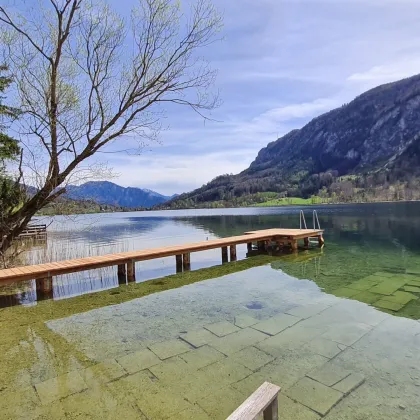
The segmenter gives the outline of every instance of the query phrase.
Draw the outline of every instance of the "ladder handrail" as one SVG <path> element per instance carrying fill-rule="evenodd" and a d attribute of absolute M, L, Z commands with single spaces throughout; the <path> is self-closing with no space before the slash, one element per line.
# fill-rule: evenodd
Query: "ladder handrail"
<path fill-rule="evenodd" d="M 313 210 L 313 227 L 314 231 L 316 229 L 321 229 L 320 224 L 318 217 L 317 212 L 316 210 Z"/>
<path fill-rule="evenodd" d="M 306 220 L 305 218 L 303 210 L 300 210 L 300 221 L 299 219 L 300 226 L 300 230 L 302 230 L 302 224 L 306 230 L 307 228 Z"/>

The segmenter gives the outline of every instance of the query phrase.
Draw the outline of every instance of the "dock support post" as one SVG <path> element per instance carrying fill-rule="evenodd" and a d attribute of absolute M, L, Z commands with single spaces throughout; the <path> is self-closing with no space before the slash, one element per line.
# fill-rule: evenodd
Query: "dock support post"
<path fill-rule="evenodd" d="M 319 247 L 322 247 L 325 243 L 324 239 L 322 234 L 318 236 L 318 239 Z"/>
<path fill-rule="evenodd" d="M 183 259 L 182 255 L 176 255 L 176 273 L 181 273 L 183 270 Z"/>
<path fill-rule="evenodd" d="M 252 252 L 253 248 L 252 250 L 252 243 L 247 243 L 247 250 L 248 252 Z"/>
<path fill-rule="evenodd" d="M 304 242 L 305 248 L 309 248 L 310 244 L 309 238 L 307 237 L 308 238 L 304 238 Z"/>
<path fill-rule="evenodd" d="M 296 252 L 297 250 L 298 252 L 298 244 L 297 240 L 291 240 L 290 243 L 292 251 Z"/>
<path fill-rule="evenodd" d="M 36 279 L 37 300 L 43 300 L 52 299 L 53 297 L 53 280 L 51 276 L 47 276 L 47 277 Z"/>
<path fill-rule="evenodd" d="M 266 246 L 265 241 L 258 241 L 257 243 L 258 251 L 264 251 L 266 250 L 265 246 L 265 244 Z"/>
<path fill-rule="evenodd" d="M 227 263 L 228 261 L 228 249 L 227 247 L 223 247 L 221 248 L 222 254 L 222 263 Z"/>
<path fill-rule="evenodd" d="M 128 282 L 135 282 L 135 261 L 131 261 L 127 263 L 127 278 Z"/>
<path fill-rule="evenodd" d="M 190 263 L 190 253 L 187 253 L 183 254 L 183 270 L 186 271 L 190 271 L 191 266 Z"/>
<path fill-rule="evenodd" d="M 126 284 L 127 283 L 126 266 L 125 264 L 119 264 L 117 268 L 117 272 L 118 282 L 120 285 Z"/>
<path fill-rule="evenodd" d="M 236 245 L 231 245 L 230 248 L 230 261 L 235 261 L 237 260 Z"/>
<path fill-rule="evenodd" d="M 264 411 L 263 414 L 263 420 L 278 420 L 278 397 L 276 396 L 274 400 L 268 406 Z"/>
<path fill-rule="evenodd" d="M 117 270 L 117 274 L 120 276 L 125 276 L 126 274 L 126 268 L 125 264 L 119 264 Z"/>

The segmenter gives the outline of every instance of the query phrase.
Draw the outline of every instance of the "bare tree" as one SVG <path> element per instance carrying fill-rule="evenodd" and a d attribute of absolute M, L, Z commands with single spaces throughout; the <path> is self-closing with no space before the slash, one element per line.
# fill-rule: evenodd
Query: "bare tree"
<path fill-rule="evenodd" d="M 91 158 L 111 143 L 117 143 L 120 150 L 128 149 L 127 137 L 138 139 L 138 148 L 145 142 L 157 140 L 166 103 L 186 106 L 203 116 L 218 104 L 218 94 L 212 92 L 216 73 L 197 53 L 217 39 L 223 21 L 209 0 L 195 0 L 188 11 L 183 10 L 177 0 L 139 0 L 129 19 L 124 19 L 99 0 L 40 0 L 36 7 L 16 13 L 16 8 L 0 6 L 0 22 L 3 54 L 13 76 L 19 98 L 18 106 L 22 111 L 19 132 L 23 156 L 20 172 L 26 183 L 37 186 L 37 192 L 7 219 L 7 230 L 0 231 L 0 253 L 4 253 L 37 211 L 64 193 L 67 183 L 103 175 L 107 168 L 92 166 Z"/>

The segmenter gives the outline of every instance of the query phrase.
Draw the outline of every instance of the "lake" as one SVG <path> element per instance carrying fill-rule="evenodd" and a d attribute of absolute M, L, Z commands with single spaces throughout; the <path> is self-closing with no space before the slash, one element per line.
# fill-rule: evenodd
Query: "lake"
<path fill-rule="evenodd" d="M 317 210 L 326 243 L 323 249 L 314 246 L 297 254 L 257 255 L 247 258 L 246 244 L 237 248 L 238 261 L 221 265 L 220 249 L 191 254 L 191 272 L 176 274 L 174 257 L 136 263 L 136 283 L 120 284 L 115 267 L 55 277 L 51 296 L 41 295 L 32 281 L 0 288 L 0 409 L 6 418 L 75 418 L 224 419 L 266 380 L 282 386 L 279 407 L 281 419 L 420 419 L 420 302 L 420 202 L 304 207 L 308 227 L 312 227 L 312 209 Z M 299 228 L 299 208 L 289 207 L 118 213 L 42 219 L 48 223 L 48 241 L 28 249 L 22 256 L 22 261 L 29 264 L 185 243 L 241 234 L 245 231 L 280 227 Z"/>

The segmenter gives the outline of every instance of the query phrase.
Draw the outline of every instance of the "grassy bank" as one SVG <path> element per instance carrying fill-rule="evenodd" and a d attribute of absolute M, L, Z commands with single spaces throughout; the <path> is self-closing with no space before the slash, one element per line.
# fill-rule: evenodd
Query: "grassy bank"
<path fill-rule="evenodd" d="M 259 207 L 285 206 L 306 205 L 324 204 L 326 200 L 322 201 L 320 197 L 313 197 L 306 199 L 298 197 L 288 197 L 286 198 L 273 199 L 262 203 L 258 203 L 252 206 Z"/>

